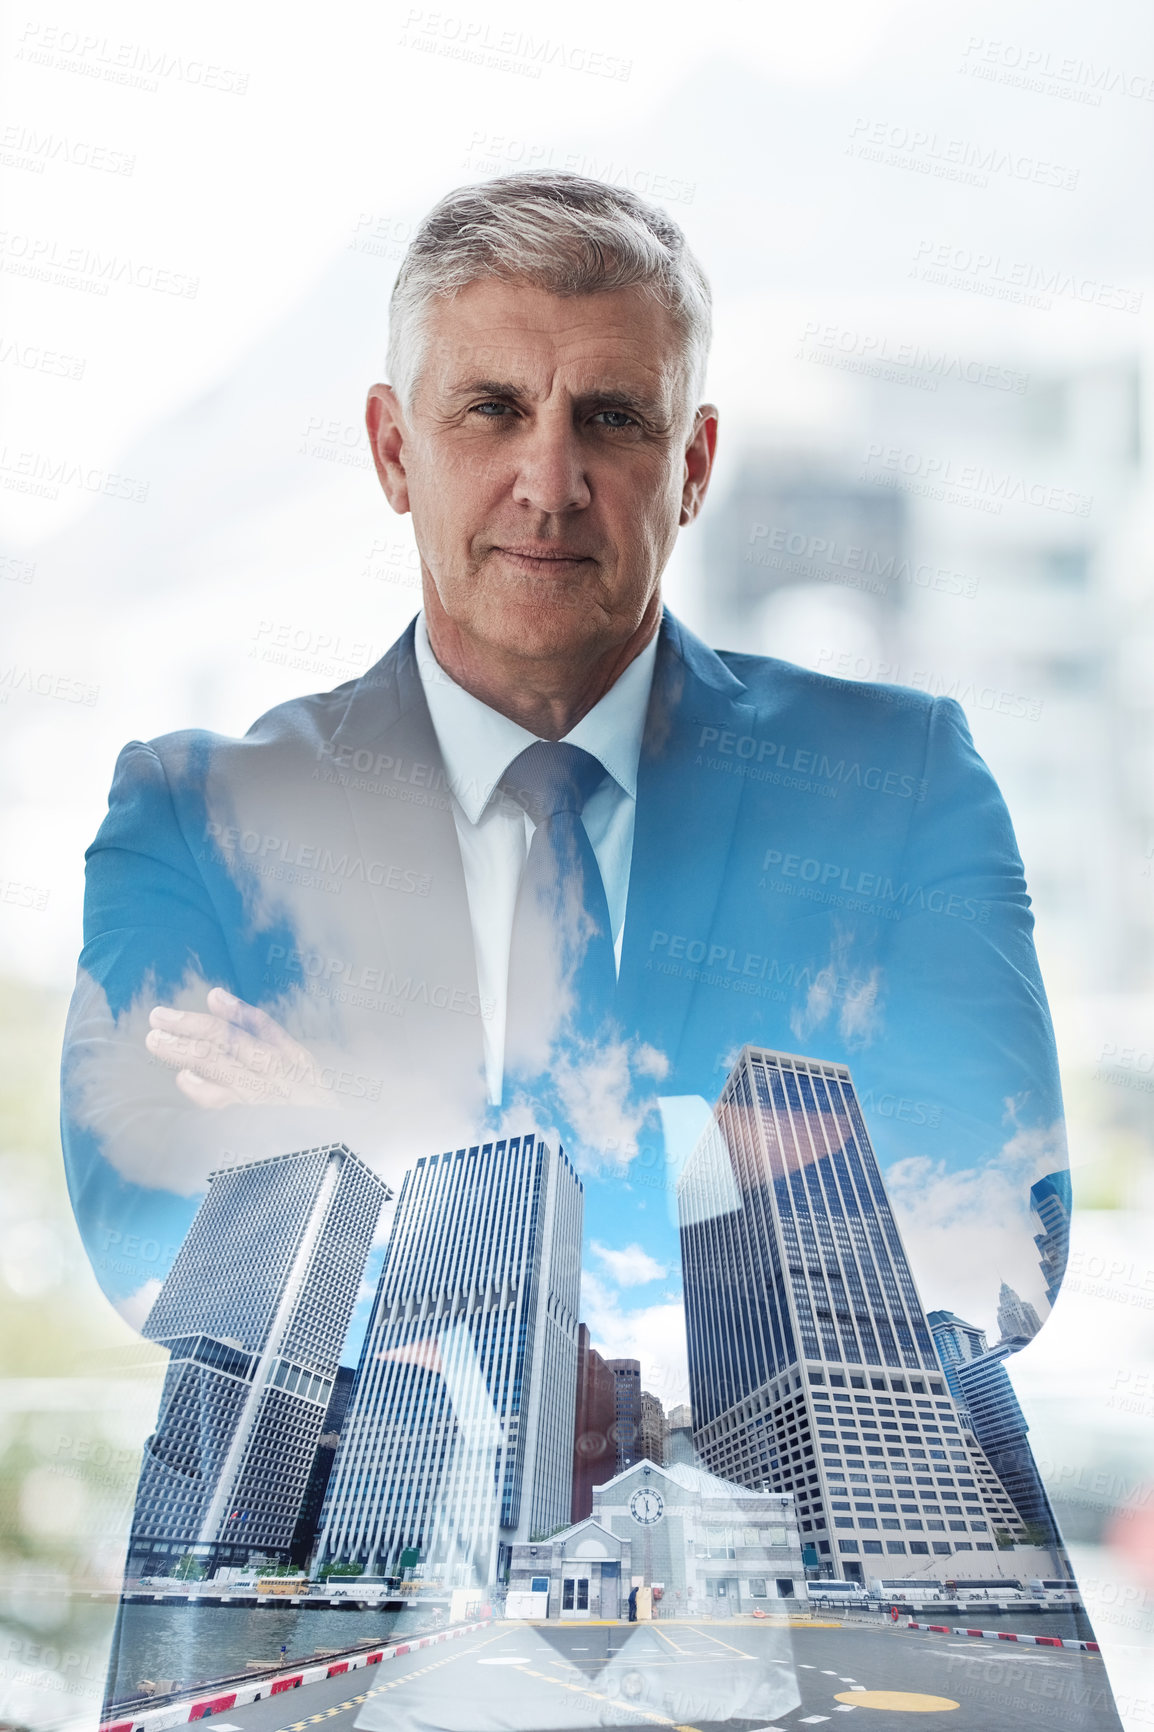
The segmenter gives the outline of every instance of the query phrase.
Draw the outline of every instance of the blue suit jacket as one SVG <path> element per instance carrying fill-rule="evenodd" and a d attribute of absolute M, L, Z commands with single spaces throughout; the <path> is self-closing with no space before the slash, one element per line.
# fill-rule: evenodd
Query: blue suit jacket
<path fill-rule="evenodd" d="M 107 816 L 88 854 L 84 950 L 65 1054 L 65 1150 L 78 1217 L 115 1290 L 109 1249 L 167 1237 L 164 1197 L 193 1198 L 222 1160 L 282 1151 L 338 1134 L 391 1173 L 428 1151 L 475 1139 L 483 1118 L 481 1016 L 463 874 L 443 769 L 417 671 L 411 629 L 358 681 L 272 709 L 240 741 L 191 731 L 125 747 L 118 761 Z M 716 1096 L 737 1050 L 746 1042 L 850 1063 L 882 1164 L 915 1157 L 943 1171 L 980 1171 L 1019 1129 L 1045 1130 L 1061 1117 L 1057 1068 L 1022 869 L 1006 808 L 955 703 L 906 689 L 837 681 L 773 659 L 711 651 L 665 614 L 639 771 L 636 827 L 616 1010 L 635 1051 L 654 1047 L 667 1064 L 661 1094 Z M 141 1047 L 151 1003 L 199 1004 L 215 982 L 268 1009 L 323 1057 L 334 1109 L 197 1111 Z M 1026 1210 L 1029 1173 L 1022 1184 L 1020 1281 L 1037 1273 Z M 164 1275 L 164 1251 L 138 1271 Z"/>

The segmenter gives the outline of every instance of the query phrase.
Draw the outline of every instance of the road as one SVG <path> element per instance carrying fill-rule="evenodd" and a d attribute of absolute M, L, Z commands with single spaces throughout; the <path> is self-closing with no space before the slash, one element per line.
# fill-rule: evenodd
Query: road
<path fill-rule="evenodd" d="M 379 1669 L 343 1675 L 207 1719 L 206 1732 L 352 1732 L 574 1732 L 605 1726 L 666 1726 L 684 1732 L 792 1732 L 857 1712 L 869 1732 L 906 1732 L 929 1723 L 956 1732 L 1020 1732 L 1031 1724 L 1048 1732 L 1120 1732 L 1100 1656 L 883 1627 L 669 1622 L 648 1625 L 501 1623 L 459 1640 L 388 1662 Z"/>

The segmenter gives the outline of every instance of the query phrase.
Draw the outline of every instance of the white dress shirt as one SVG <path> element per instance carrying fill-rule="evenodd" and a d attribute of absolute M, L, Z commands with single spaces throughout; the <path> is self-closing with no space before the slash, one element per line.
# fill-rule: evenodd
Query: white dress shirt
<path fill-rule="evenodd" d="M 419 673 L 445 767 L 462 858 L 477 965 L 487 1083 L 492 1105 L 502 1102 L 508 968 L 516 896 L 534 825 L 528 815 L 493 795 L 509 764 L 538 737 L 473 696 L 447 675 L 433 656 L 423 612 L 416 621 L 415 648 Z M 584 805 L 582 819 L 602 875 L 610 916 L 616 963 L 620 962 L 634 832 L 638 766 L 657 649 L 657 633 L 607 692 L 564 738 L 595 756 L 609 774 Z"/>

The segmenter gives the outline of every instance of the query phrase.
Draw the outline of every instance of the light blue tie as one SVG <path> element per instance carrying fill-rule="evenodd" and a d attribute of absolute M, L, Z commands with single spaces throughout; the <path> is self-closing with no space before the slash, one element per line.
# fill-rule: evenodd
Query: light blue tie
<path fill-rule="evenodd" d="M 594 1037 L 612 1008 L 616 977 L 610 918 L 603 880 L 581 816 L 586 800 L 608 775 L 599 760 L 581 748 L 564 742 L 538 742 L 524 750 L 510 765 L 500 783 L 501 790 L 519 805 L 535 824 L 517 898 L 510 951 L 506 1047 L 515 1064 L 518 1053 L 531 1050 L 543 1014 L 542 995 L 552 981 L 573 995 L 569 1031 L 580 1038 Z"/>

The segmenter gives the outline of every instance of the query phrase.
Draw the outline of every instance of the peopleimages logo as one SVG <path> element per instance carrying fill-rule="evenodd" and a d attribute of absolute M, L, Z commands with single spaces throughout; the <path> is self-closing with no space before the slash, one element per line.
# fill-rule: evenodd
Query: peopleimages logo
<path fill-rule="evenodd" d="M 859 158 L 981 187 L 989 186 L 989 176 L 1002 176 L 1019 182 L 1076 191 L 1081 170 L 1039 158 L 1030 153 L 942 135 L 933 129 L 859 118 L 853 124 L 846 153 Z"/>

